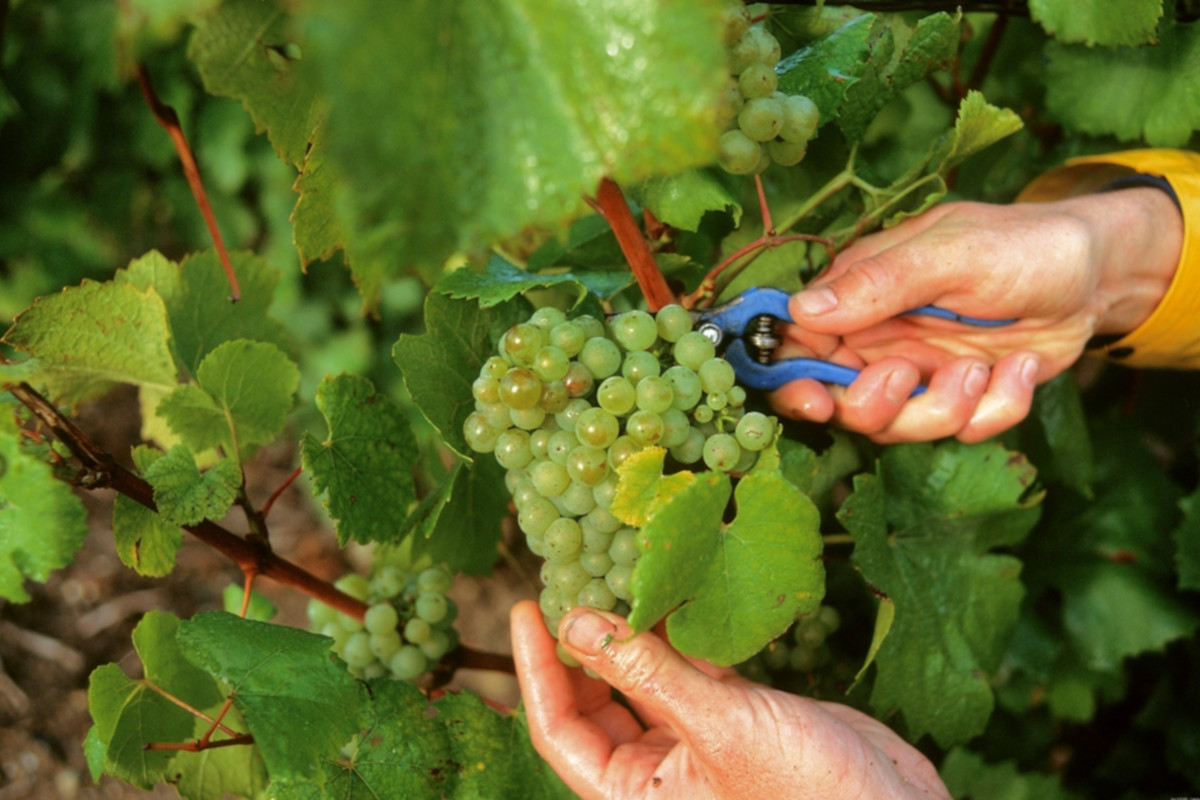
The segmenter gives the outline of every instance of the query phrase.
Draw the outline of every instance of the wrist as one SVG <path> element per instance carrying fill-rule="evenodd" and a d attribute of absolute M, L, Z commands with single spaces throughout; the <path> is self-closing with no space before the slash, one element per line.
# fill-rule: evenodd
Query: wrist
<path fill-rule="evenodd" d="M 1094 257 L 1099 266 L 1096 296 L 1102 305 L 1093 332 L 1101 336 L 1119 336 L 1133 331 L 1149 318 L 1168 290 L 1179 262 L 1183 239 L 1183 222 L 1178 208 L 1171 196 L 1156 187 L 1137 187 L 1077 198 L 1068 202 L 1078 204 L 1095 232 Z"/>

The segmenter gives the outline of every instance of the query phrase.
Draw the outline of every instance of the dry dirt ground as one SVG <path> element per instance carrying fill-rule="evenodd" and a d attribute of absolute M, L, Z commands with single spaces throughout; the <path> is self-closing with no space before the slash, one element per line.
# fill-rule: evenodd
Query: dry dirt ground
<path fill-rule="evenodd" d="M 101 798 L 176 798 L 175 789 L 161 784 L 149 793 L 108 778 L 92 783 L 80 745 L 91 723 L 86 698 L 89 673 L 102 663 L 117 662 L 134 677 L 139 667 L 129 636 L 143 613 L 156 608 L 184 617 L 222 606 L 222 590 L 231 583 L 241 584 L 241 573 L 231 561 L 194 540 L 186 538 L 175 571 L 165 579 L 144 579 L 121 564 L 114 551 L 110 529 L 112 492 L 98 491 L 81 494 L 90 514 L 91 533 L 74 564 L 54 574 L 45 585 L 26 584 L 34 599 L 25 605 L 0 602 L 0 800 L 97 800 Z M 340 551 L 304 480 L 295 482 L 272 508 L 268 522 L 275 551 L 321 577 L 331 579 L 355 568 L 365 572 L 371 555 L 363 550 Z M 516 598 L 536 596 L 537 562 L 512 560 L 499 564 L 493 577 L 482 580 L 459 578 L 452 593 L 460 608 L 459 627 L 463 641 L 481 650 L 509 653 L 507 612 Z M 133 398 L 120 393 L 82 411 L 76 419 L 85 431 L 110 452 L 127 454 L 139 431 Z M 297 459 L 289 447 L 265 449 L 247 471 L 248 493 L 260 505 L 294 468 Z M 516 683 L 509 675 L 463 671 L 451 685 L 469 688 L 509 706 L 517 701 Z M 254 586 L 278 607 L 278 623 L 304 627 L 306 598 L 288 588 L 263 579 Z M 237 533 L 245 530 L 241 520 L 232 515 L 225 524 Z"/>

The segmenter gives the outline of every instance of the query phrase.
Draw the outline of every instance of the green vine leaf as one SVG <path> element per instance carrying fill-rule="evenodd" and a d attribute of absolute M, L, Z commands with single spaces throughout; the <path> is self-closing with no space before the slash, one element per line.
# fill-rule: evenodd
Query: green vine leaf
<path fill-rule="evenodd" d="M 338 758 L 340 749 L 359 731 L 367 699 L 365 686 L 354 679 L 341 662 L 330 654 L 328 638 L 283 626 L 243 619 L 224 612 L 207 612 L 181 624 L 177 638 L 183 655 L 200 669 L 230 685 L 236 708 L 243 714 L 273 781 L 294 779 L 307 781 L 323 779 L 323 765 Z"/>
<path fill-rule="evenodd" d="M 3 337 L 3 342 L 38 359 L 37 382 L 44 384 L 53 398 L 64 403 L 76 403 L 102 395 L 119 383 L 156 387 L 173 387 L 176 381 L 176 369 L 169 350 L 170 332 L 163 300 L 154 291 L 143 291 L 126 283 L 84 281 L 81 285 L 64 289 L 60 294 L 41 298 L 30 308 L 18 315 L 13 326 Z"/>
<path fill-rule="evenodd" d="M 878 672 L 870 702 L 878 711 L 902 710 L 914 738 L 929 733 L 944 747 L 981 732 L 995 704 L 986 676 L 996 669 L 1016 620 L 1023 591 L 1019 576 L 1021 564 L 1011 556 L 987 553 L 991 548 L 1020 542 L 1038 520 L 1040 495 L 1029 493 L 1036 473 L 1024 458 L 994 445 L 967 446 L 952 442 L 941 445 L 902 445 L 885 449 L 876 473 L 860 475 L 838 517 L 856 539 L 852 559 L 867 581 L 895 602 L 895 619 L 875 658 Z"/>
<path fill-rule="evenodd" d="M 1178 585 L 1181 590 L 1200 591 L 1200 489 L 1179 503 L 1184 516 L 1182 521 L 1173 536 L 1176 547 L 1175 562 L 1178 575 Z"/>
<path fill-rule="evenodd" d="M 1018 798 L 1038 798 L 1042 800 L 1079 800 L 1078 795 L 1065 789 L 1059 776 L 1041 773 L 1019 771 L 1016 763 L 1012 761 L 990 764 L 979 755 L 963 748 L 955 748 L 948 753 L 942 764 L 939 773 L 953 797 L 969 797 L 975 800 L 1014 800 Z"/>
<path fill-rule="evenodd" d="M 627 525 L 637 528 L 643 527 L 661 507 L 694 482 L 695 474 L 686 470 L 663 476 L 666 450 L 655 445 L 644 449 L 627 458 L 617 470 L 619 479 L 617 491 L 609 511 Z"/>
<path fill-rule="evenodd" d="M 0 414 L 0 596 L 14 602 L 28 602 L 31 598 L 23 585 L 25 578 L 45 583 L 51 571 L 69 565 L 88 533 L 86 513 L 81 502 L 73 493 L 69 485 L 55 478 L 48 464 L 21 449 L 21 436 L 10 414 Z"/>
<path fill-rule="evenodd" d="M 457 299 L 477 299 L 481 308 L 489 308 L 512 299 L 518 295 L 533 289 L 554 287 L 570 289 L 576 293 L 576 307 L 590 292 L 605 299 L 630 285 L 634 279 L 631 273 L 625 270 L 535 273 L 520 269 L 502 256 L 494 253 L 480 272 L 467 268 L 461 268 L 443 276 L 435 287 L 436 291 Z"/>
<path fill-rule="evenodd" d="M 473 456 L 463 437 L 462 425 L 475 406 L 471 388 L 484 361 L 495 352 L 494 342 L 505 329 L 529 316 L 525 306 L 512 304 L 483 309 L 473 302 L 452 299 L 432 292 L 425 300 L 425 335 L 402 334 L 393 348 L 393 358 L 403 374 L 405 385 L 418 408 L 450 448 L 468 460 Z"/>
<path fill-rule="evenodd" d="M 123 495 L 117 495 L 113 510 L 113 531 L 115 548 L 122 563 L 143 575 L 151 577 L 163 577 L 175 568 L 177 551 L 182 545 L 183 533 L 180 527 L 169 522 L 160 514 Z M 133 448 L 132 455 L 137 469 L 144 474 L 152 464 L 167 454 L 144 445 Z"/>
<path fill-rule="evenodd" d="M 1039 23 L 1054 38 L 1063 43 L 1080 43 L 1088 45 L 1129 46 L 1155 43 L 1158 23 L 1163 13 L 1163 0 L 1073 0 L 1069 3 L 1056 2 L 1056 0 L 1031 0 L 1029 4 L 1030 17 Z"/>
<path fill-rule="evenodd" d="M 216 12 L 204 17 L 197 25 L 187 50 L 188 58 L 195 64 L 209 94 L 238 99 L 253 119 L 257 130 L 266 132 L 276 151 L 283 160 L 299 168 L 304 161 L 308 145 L 322 114 L 313 77 L 303 69 L 293 36 L 288 33 L 289 16 L 275 0 L 225 0 Z"/>
<path fill-rule="evenodd" d="M 740 224 L 743 210 L 740 202 L 727 183 L 720 178 L 714 169 L 692 169 L 674 175 L 654 177 L 631 189 L 630 194 L 633 199 L 651 211 L 660 222 L 682 230 L 697 231 L 705 214 L 710 212 L 729 213 L 735 226 Z"/>
<path fill-rule="evenodd" d="M 275 344 L 239 339 L 225 342 L 209 352 L 199 366 L 196 377 L 198 385 L 212 397 L 231 436 L 226 441 L 237 446 L 237 450 L 246 453 L 256 446 L 271 443 L 282 432 L 299 383 L 300 375 L 296 364 Z"/>
<path fill-rule="evenodd" d="M 706 0 L 681 5 L 633 0 L 556 7 L 553 14 L 526 0 L 506 0 L 468 8 L 419 2 L 379 7 L 376 3 L 323 0 L 309 4 L 303 21 L 305 58 L 322 77 L 333 107 L 328 122 L 329 158 L 344 178 L 347 190 L 341 195 L 351 233 L 349 249 L 365 284 L 416 266 L 426 278 L 434 278 L 449 255 L 536 225 L 553 225 L 584 210 L 583 195 L 593 193 L 602 176 L 629 183 L 714 161 L 718 131 L 712 119 L 724 77 L 718 1 Z"/>
<path fill-rule="evenodd" d="M 336 524 L 339 543 L 343 546 L 351 540 L 363 543 L 396 541 L 403 513 L 415 498 L 412 470 L 418 456 L 417 445 L 407 418 L 401 408 L 387 396 L 377 393 L 373 384 L 361 376 L 343 374 L 323 380 L 317 392 L 316 403 L 328 426 L 328 435 L 323 442 L 307 433 L 301 443 L 301 458 L 304 469 L 312 476 L 314 493 L 328 492 L 326 505 Z"/>
<path fill-rule="evenodd" d="M 1194 25 L 1169 22 L 1160 26 L 1158 45 L 1129 48 L 1095 48 L 1051 42 L 1047 44 L 1046 107 L 1054 117 L 1072 130 L 1095 136 L 1113 135 L 1121 142 L 1143 141 L 1154 147 L 1179 147 L 1186 144 L 1194 131 L 1200 128 L 1200 102 L 1197 98 L 1197 77 L 1200 73 L 1200 33 Z M 1121 108 L 1121 113 L 1113 115 L 1112 108 Z M 1101 84 L 1105 92 L 1094 91 Z"/>
<path fill-rule="evenodd" d="M 422 535 L 415 536 L 412 542 L 414 559 L 426 556 L 434 563 L 446 563 L 452 570 L 471 575 L 489 574 L 499 555 L 498 545 L 502 537 L 501 523 L 508 514 L 509 495 L 504 485 L 504 470 L 491 458 L 480 458 L 472 466 L 460 461 L 455 464 L 443 490 L 439 491 L 433 508 L 427 510 Z"/>
<path fill-rule="evenodd" d="M 687 655 L 726 665 L 746 660 L 789 627 L 797 614 L 815 610 L 824 594 L 824 569 L 820 559 L 819 515 L 812 503 L 775 470 L 753 472 L 741 478 L 734 493 L 738 516 L 726 525 L 721 519 L 731 491 L 728 476 L 705 472 L 658 509 L 637 536 L 642 551 L 630 582 L 634 598 L 629 621 L 634 630 L 646 630 L 668 613 L 667 630 L 672 643 Z"/>
<path fill-rule="evenodd" d="M 872 55 L 872 30 L 876 15 L 864 14 L 847 21 L 831 33 L 800 49 L 781 61 L 775 69 L 779 74 L 778 89 L 787 94 L 801 94 L 810 98 L 818 108 L 822 125 L 837 118 L 845 102 L 848 90 L 858 83 Z"/>
<path fill-rule="evenodd" d="M 171 762 L 168 777 L 181 797 L 187 800 L 225 800 L 230 797 L 256 799 L 265 797 L 269 778 L 259 749 L 252 746 L 227 746 L 207 749 L 194 753 L 181 753 Z M 236 731 L 247 731 L 245 720 L 235 707 L 226 711 L 223 724 Z M 212 724 L 197 717 L 192 737 L 196 741 L 209 732 Z M 212 719 L 222 711 L 223 704 L 204 709 Z M 229 738 L 219 731 L 212 736 L 212 741 L 219 741 Z"/>
<path fill-rule="evenodd" d="M 152 688 L 156 687 L 196 707 L 205 708 L 220 702 L 221 696 L 215 681 L 186 660 L 175 640 L 181 621 L 167 612 L 149 611 L 132 633 L 134 646 L 144 667 L 144 678 L 137 680 L 129 678 L 117 664 L 105 664 L 93 671 L 89 680 L 88 704 L 94 723 L 93 752 L 89 759 L 103 764 L 104 771 L 148 791 L 159 780 L 167 777 L 175 752 L 145 749 L 144 745 L 151 742 L 184 742 L 191 737 L 195 728 L 196 718 Z"/>
<path fill-rule="evenodd" d="M 191 450 L 185 446 L 178 445 L 145 469 L 144 477 L 153 486 L 155 503 L 159 514 L 168 523 L 181 526 L 194 525 L 206 519 L 221 520 L 235 500 L 242 481 L 242 471 L 235 461 L 226 458 L 220 460 L 210 469 L 201 474 Z"/>

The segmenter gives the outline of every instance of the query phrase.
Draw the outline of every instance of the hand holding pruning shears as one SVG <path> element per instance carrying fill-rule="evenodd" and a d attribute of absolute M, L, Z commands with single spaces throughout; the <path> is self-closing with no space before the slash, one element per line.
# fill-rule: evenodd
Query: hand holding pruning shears
<path fill-rule="evenodd" d="M 1141 188 L 1041 204 L 996 205 L 950 203 L 859 241 L 839 254 L 829 270 L 782 309 L 777 298 L 757 297 L 747 310 L 770 306 L 769 314 L 785 322 L 771 327 L 770 356 L 776 367 L 758 363 L 752 348 L 725 350 L 744 382 L 757 381 L 772 391 L 771 402 L 778 411 L 792 417 L 836 424 L 867 434 L 881 443 L 926 440 L 954 436 L 969 442 L 983 440 L 1014 425 L 1028 414 L 1035 386 L 1071 367 L 1094 336 L 1128 333 L 1146 319 L 1166 291 L 1178 258 L 1183 229 L 1171 200 L 1157 189 Z M 969 316 L 956 321 L 906 313 L 931 305 Z M 732 306 L 714 310 L 728 335 L 739 312 Z M 766 337 L 753 315 L 737 331 L 742 338 Z M 983 320 L 1007 323 L 988 327 L 973 324 Z"/>

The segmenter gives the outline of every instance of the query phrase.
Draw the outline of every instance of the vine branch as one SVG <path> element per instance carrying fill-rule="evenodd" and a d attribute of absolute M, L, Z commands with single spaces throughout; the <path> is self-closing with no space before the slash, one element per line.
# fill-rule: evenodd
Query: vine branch
<path fill-rule="evenodd" d="M 175 111 L 159 98 L 152 85 L 145 65 L 138 63 L 135 72 L 143 97 L 160 125 L 167 131 L 177 152 L 187 180 L 218 254 L 230 286 L 230 300 L 236 302 L 241 298 L 240 289 L 201 178 L 198 166 Z"/>
<path fill-rule="evenodd" d="M 620 188 L 608 177 L 600 182 L 593 206 L 605 219 L 611 227 L 647 302 L 648 311 L 655 312 L 676 300 L 666 282 Z"/>

